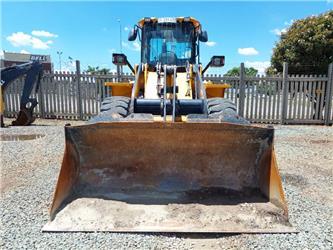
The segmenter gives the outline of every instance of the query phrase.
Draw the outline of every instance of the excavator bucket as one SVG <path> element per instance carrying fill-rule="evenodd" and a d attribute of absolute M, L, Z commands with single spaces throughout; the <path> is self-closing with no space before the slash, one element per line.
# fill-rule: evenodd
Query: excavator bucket
<path fill-rule="evenodd" d="M 66 147 L 61 169 L 50 211 L 50 221 L 44 226 L 43 231 L 100 231 L 123 232 L 184 232 L 267 233 L 276 233 L 295 232 L 288 220 L 288 211 L 276 162 L 273 145 L 274 129 L 248 125 L 238 125 L 226 123 L 202 122 L 173 123 L 151 122 L 126 122 L 98 123 L 80 126 L 65 126 Z"/>
<path fill-rule="evenodd" d="M 25 126 L 29 125 L 34 122 L 35 118 L 33 115 L 33 111 L 34 107 L 30 108 L 21 108 L 16 119 L 17 120 L 12 121 L 12 125 L 15 126 Z"/>

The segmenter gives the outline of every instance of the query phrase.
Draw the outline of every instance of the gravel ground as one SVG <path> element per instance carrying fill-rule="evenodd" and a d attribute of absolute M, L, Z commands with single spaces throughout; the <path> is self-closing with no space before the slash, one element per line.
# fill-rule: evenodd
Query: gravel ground
<path fill-rule="evenodd" d="M 281 175 L 289 207 L 289 214 L 291 222 L 299 232 L 294 234 L 198 234 L 148 234 L 92 233 L 42 233 L 41 229 L 48 220 L 48 208 L 50 204 L 61 162 L 64 145 L 63 126 L 67 121 L 37 120 L 33 126 L 1 128 L 0 132 L 2 136 L 13 134 L 41 134 L 46 136 L 33 140 L 19 141 L 1 141 L 1 213 L 0 245 L 1 249 L 25 248 L 50 249 L 143 249 L 278 249 L 333 249 L 333 204 L 332 200 L 333 178 L 333 127 L 315 126 L 275 126 L 276 130 L 275 146 Z M 82 123 L 70 121 L 73 126 Z M 4 120 L 8 124 L 10 120 Z"/>

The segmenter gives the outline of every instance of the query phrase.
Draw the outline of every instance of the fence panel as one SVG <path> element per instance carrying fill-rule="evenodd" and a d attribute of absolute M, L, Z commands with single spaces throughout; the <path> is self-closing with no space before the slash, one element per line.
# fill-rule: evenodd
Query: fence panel
<path fill-rule="evenodd" d="M 331 63 L 327 76 L 288 75 L 288 65 L 284 64 L 284 74 L 280 76 L 269 77 L 265 76 L 250 77 L 245 75 L 239 76 L 206 75 L 203 80 L 209 80 L 217 84 L 222 83 L 227 83 L 231 86 L 225 92 L 225 97 L 233 101 L 236 105 L 238 112 L 243 113 L 245 118 L 252 122 L 261 123 L 307 124 L 324 124 L 328 125 L 333 123 L 332 99 L 333 91 L 333 67 Z M 119 77 L 115 72 L 105 75 L 82 73 L 78 72 L 57 72 L 45 74 L 41 80 L 39 91 L 37 95 L 33 92 L 31 96 L 37 98 L 39 103 L 35 109 L 35 113 L 37 117 L 64 119 L 81 119 L 86 120 L 98 113 L 101 101 L 111 93 L 110 87 L 104 87 L 105 82 L 128 81 L 134 80 L 134 76 L 130 74 L 123 74 Z M 15 117 L 19 109 L 21 96 L 23 90 L 24 78 L 19 78 L 9 85 L 5 92 L 4 99 L 6 117 Z"/>
<path fill-rule="evenodd" d="M 281 87 L 282 83 L 280 78 L 268 77 L 250 77 L 246 78 L 246 84 L 245 109 L 245 113 L 244 117 L 252 122 L 265 123 L 279 123 L 281 116 L 280 112 L 281 108 Z"/>
<path fill-rule="evenodd" d="M 286 123 L 289 124 L 293 123 L 302 124 L 307 124 L 305 123 L 314 124 L 312 123 L 321 124 L 325 124 L 325 115 L 324 111 L 326 102 L 325 97 L 327 89 L 328 83 L 328 76 L 290 76 L 289 78 L 288 101 L 289 103 L 287 111 Z"/>

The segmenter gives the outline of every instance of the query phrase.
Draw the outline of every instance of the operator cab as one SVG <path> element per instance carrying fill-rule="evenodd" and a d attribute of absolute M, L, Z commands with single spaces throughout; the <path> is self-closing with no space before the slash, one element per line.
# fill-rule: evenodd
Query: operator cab
<path fill-rule="evenodd" d="M 199 61 L 199 41 L 204 42 L 208 40 L 206 32 L 201 30 L 201 24 L 193 18 L 187 17 L 189 18 L 145 18 L 140 21 L 129 34 L 129 41 L 133 41 L 136 39 L 139 28 L 141 31 L 141 37 L 139 36 L 141 43 L 141 63 L 147 63 L 150 67 L 154 67 L 158 64 L 165 65 L 175 65 L 178 67 L 185 67 L 188 63 L 195 64 Z"/>

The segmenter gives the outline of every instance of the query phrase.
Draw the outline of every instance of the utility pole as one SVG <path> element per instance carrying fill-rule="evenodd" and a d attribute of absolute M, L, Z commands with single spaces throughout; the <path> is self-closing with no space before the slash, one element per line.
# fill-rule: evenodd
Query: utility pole
<path fill-rule="evenodd" d="M 117 20 L 117 21 L 119 24 L 119 37 L 120 49 L 120 53 L 122 53 L 122 30 L 121 21 L 119 17 Z M 122 78 L 121 80 L 121 76 L 123 72 L 123 67 L 119 65 L 117 65 L 117 69 L 118 81 L 121 82 Z"/>
<path fill-rule="evenodd" d="M 121 21 L 118 17 L 117 21 L 119 24 L 119 37 L 120 49 L 120 53 L 122 53 L 122 30 Z"/>
<path fill-rule="evenodd" d="M 57 51 L 57 52 L 59 59 L 59 67 L 60 73 L 62 69 L 61 66 L 61 55 L 64 53 L 61 51 Z"/>

